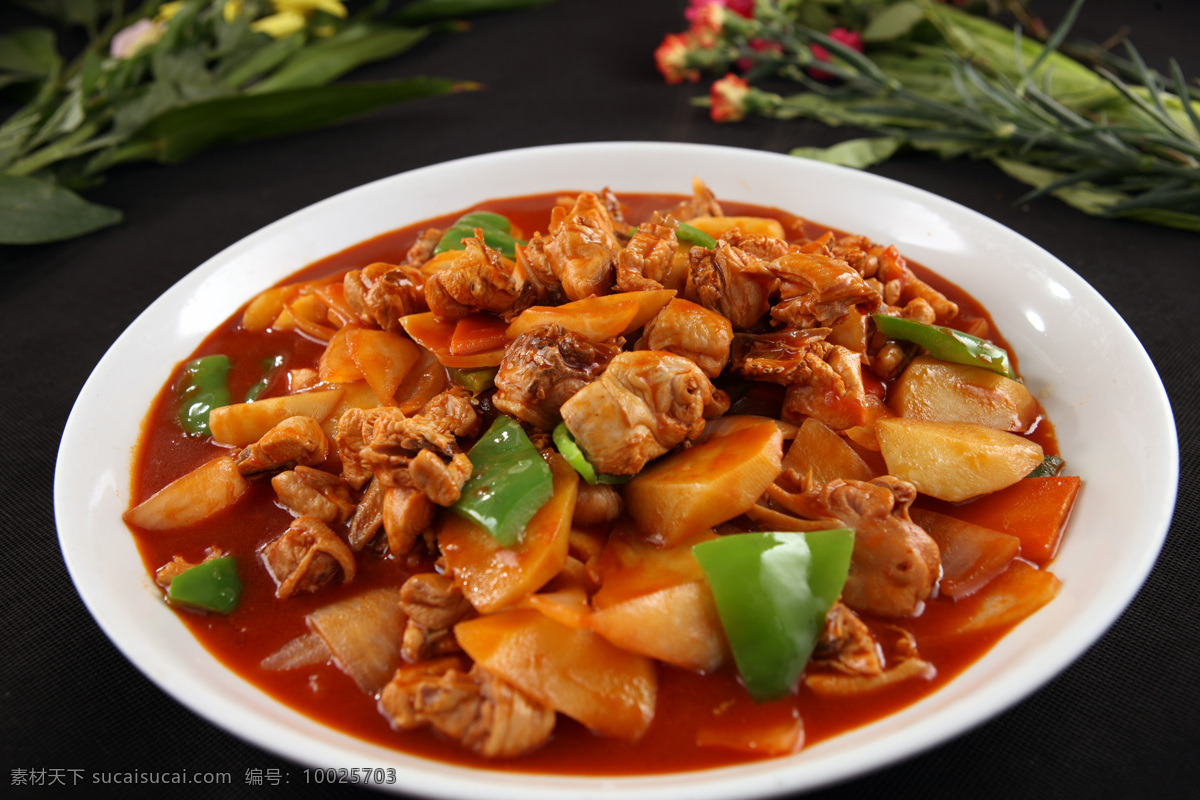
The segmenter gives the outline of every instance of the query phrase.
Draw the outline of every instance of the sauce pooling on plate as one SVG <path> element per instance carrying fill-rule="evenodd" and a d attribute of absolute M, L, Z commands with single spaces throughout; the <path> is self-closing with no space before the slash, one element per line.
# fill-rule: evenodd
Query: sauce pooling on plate
<path fill-rule="evenodd" d="M 316 263 L 251 300 L 179 365 L 149 412 L 134 469 L 134 506 L 125 514 L 148 569 L 181 619 L 219 661 L 278 700 L 336 729 L 407 753 L 494 769 L 570 774 L 639 774 L 690 770 L 784 755 L 894 712 L 937 690 L 1059 591 L 1051 563 L 1080 483 L 1063 471 L 1050 422 L 1021 380 L 1016 360 L 978 301 L 888 247 L 768 208 L 720 201 L 698 180 L 690 197 L 582 192 L 500 199 L 386 234 Z"/>

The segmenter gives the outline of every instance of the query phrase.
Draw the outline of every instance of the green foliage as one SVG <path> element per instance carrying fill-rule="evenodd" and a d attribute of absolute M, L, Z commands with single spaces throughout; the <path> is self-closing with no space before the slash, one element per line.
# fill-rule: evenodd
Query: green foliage
<path fill-rule="evenodd" d="M 130 161 L 178 162 L 215 147 L 251 140 L 282 136 L 331 125 L 396 103 L 480 88 L 472 81 L 426 77 L 378 82 L 338 83 L 340 78 L 369 63 L 398 57 L 436 33 L 464 30 L 452 21 L 463 16 L 542 6 L 553 0 L 418 0 L 395 12 L 385 0 L 366 4 L 355 14 L 314 10 L 299 29 L 273 37 L 263 25 L 276 9 L 266 0 L 192 0 L 166 4 L 149 0 L 129 10 L 119 0 L 23 0 L 22 5 L 56 22 L 59 29 L 79 26 L 89 34 L 83 51 L 68 64 L 58 52 L 54 28 L 28 28 L 0 35 L 0 90 L 19 91 L 24 104 L 0 125 L 0 245 L 66 240 L 121 221 L 120 212 L 88 202 L 77 193 L 98 182 L 108 170 Z M 136 48 L 120 33 L 133 26 L 144 34 Z"/>

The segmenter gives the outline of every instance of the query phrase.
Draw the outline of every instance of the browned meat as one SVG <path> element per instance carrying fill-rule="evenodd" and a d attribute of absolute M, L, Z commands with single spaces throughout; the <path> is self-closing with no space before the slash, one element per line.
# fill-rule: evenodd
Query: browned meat
<path fill-rule="evenodd" d="M 386 489 L 381 481 L 371 480 L 366 491 L 355 508 L 347 537 L 348 543 L 355 552 L 361 551 L 373 542 L 383 527 L 383 508 Z"/>
<path fill-rule="evenodd" d="M 731 245 L 728 241 L 720 240 L 714 248 L 692 247 L 689 253 L 689 274 L 687 298 L 726 317 L 736 330 L 749 330 L 770 310 L 770 300 L 779 283 L 769 270 L 767 260 Z"/>
<path fill-rule="evenodd" d="M 444 232 L 437 228 L 429 228 L 422 232 L 407 251 L 403 263 L 415 267 L 419 267 L 432 258 L 437 245 L 440 241 Z"/>
<path fill-rule="evenodd" d="M 722 235 L 721 239 L 732 247 L 769 262 L 786 255 L 789 251 L 788 245 L 784 240 L 761 234 L 747 234 L 735 227 L 727 231 Z"/>
<path fill-rule="evenodd" d="M 409 475 L 415 487 L 437 505 L 447 507 L 458 501 L 463 486 L 472 473 L 472 464 L 466 455 L 462 453 L 455 454 L 447 463 L 431 450 L 423 449 L 414 456 L 408 466 Z"/>
<path fill-rule="evenodd" d="M 555 274 L 545 251 L 546 238 L 539 234 L 534 234 L 525 245 L 516 247 L 516 264 L 512 275 L 514 290 L 523 296 L 530 296 L 532 302 L 558 305 L 563 299 L 561 284 Z"/>
<path fill-rule="evenodd" d="M 613 485 L 597 484 L 592 485 L 581 481 L 579 485 L 572 520 L 573 525 L 586 526 L 596 525 L 615 521 L 623 509 L 623 498 Z"/>
<path fill-rule="evenodd" d="M 621 352 L 612 359 L 599 379 L 580 390 L 562 406 L 562 416 L 572 435 L 599 472 L 618 475 L 634 475 L 648 462 L 686 440 L 693 439 L 703 431 L 705 412 L 714 401 L 714 388 L 702 371 L 690 360 L 673 354 L 650 351 Z"/>
<path fill-rule="evenodd" d="M 690 359 L 711 379 L 720 375 L 729 359 L 734 330 L 728 319 L 722 315 L 687 300 L 675 297 L 645 327 L 638 348 L 673 353 Z"/>
<path fill-rule="evenodd" d="M 372 428 L 374 419 L 380 415 L 388 412 L 384 408 L 364 409 L 354 407 L 346 410 L 338 420 L 334 441 L 342 466 L 342 476 L 354 489 L 362 489 L 373 477 L 371 466 L 363 459 L 362 451 L 368 446 L 363 432 Z"/>
<path fill-rule="evenodd" d="M 622 291 L 653 290 L 662 289 L 671 271 L 672 262 L 679 245 L 675 230 L 678 223 L 671 217 L 662 218 L 656 212 L 649 222 L 640 225 L 628 244 L 618 253 L 616 263 L 616 285 Z"/>
<path fill-rule="evenodd" d="M 865 623 L 845 604 L 838 600 L 831 608 L 826 617 L 826 624 L 819 637 L 812 657 L 814 665 L 844 674 L 872 676 L 881 674 L 884 666 L 877 643 Z"/>
<path fill-rule="evenodd" d="M 582 336 L 557 325 L 546 325 L 524 334 L 509 344 L 495 378 L 496 390 L 492 401 L 497 410 L 546 430 L 552 430 L 561 419 L 560 410 L 562 404 L 580 389 L 595 380 L 619 348 L 611 345 L 594 345 Z"/>
<path fill-rule="evenodd" d="M 177 555 L 173 557 L 172 561 L 158 568 L 155 572 L 155 582 L 164 589 L 168 588 L 175 577 L 193 567 L 210 560 L 225 556 L 224 551 L 218 547 L 208 547 L 205 552 L 205 558 L 198 562 L 192 563 Z"/>
<path fill-rule="evenodd" d="M 792 510 L 812 519 L 834 518 L 855 530 L 855 543 L 849 574 L 841 599 L 855 611 L 888 616 L 918 616 L 941 575 L 940 553 L 936 544 L 923 529 L 911 520 L 908 510 L 916 496 L 916 490 L 911 484 L 891 476 L 882 476 L 869 481 L 835 480 L 797 495 Z"/>
<path fill-rule="evenodd" d="M 329 524 L 344 524 L 355 512 L 355 504 L 351 494 L 350 484 L 339 476 L 309 467 L 298 465 L 292 470 L 279 473 L 272 478 L 271 483 L 279 502 L 298 516 L 314 516 Z"/>
<path fill-rule="evenodd" d="M 863 277 L 874 280 L 885 304 L 900 311 L 902 316 L 929 323 L 944 324 L 958 315 L 958 307 L 944 295 L 914 274 L 894 245 L 886 247 L 871 242 L 867 237 L 850 235 L 834 239 L 829 246 L 830 254 L 845 260 Z"/>
<path fill-rule="evenodd" d="M 545 238 L 543 248 L 552 273 L 568 299 L 575 300 L 606 293 L 613 284 L 616 255 L 621 246 L 615 236 L 613 219 L 603 200 L 593 192 L 582 192 L 575 200 L 571 208 L 556 206 L 552 211 L 549 233 Z"/>
<path fill-rule="evenodd" d="M 285 532 L 262 548 L 260 557 L 277 586 L 276 596 L 282 599 L 287 598 L 298 592 L 314 592 L 334 580 L 340 572 L 343 582 L 350 582 L 356 575 L 356 565 L 353 552 L 325 523 L 315 517 L 303 516 L 294 520 Z"/>
<path fill-rule="evenodd" d="M 343 288 L 347 302 L 363 324 L 376 326 L 388 331 L 401 331 L 400 319 L 407 315 L 425 311 L 427 307 L 424 292 L 425 277 L 416 266 L 407 264 L 395 265 L 377 262 L 361 269 L 348 271 L 343 279 Z"/>
<path fill-rule="evenodd" d="M 514 264 L 486 245 L 481 229 L 476 229 L 474 238 L 463 239 L 464 249 L 446 268 L 436 271 L 425 281 L 424 294 L 426 303 L 437 318 L 443 320 L 460 319 L 475 311 L 490 311 L 506 317 L 519 313 L 521 296 L 515 289 L 512 276 Z"/>
<path fill-rule="evenodd" d="M 460 651 L 452 633 L 453 626 L 472 613 L 473 609 L 458 586 L 450 577 L 434 572 L 412 575 L 401 588 L 401 606 L 407 617 L 401 652 L 406 661 L 413 663 Z"/>
<path fill-rule="evenodd" d="M 421 534 L 432 524 L 437 508 L 427 496 L 417 489 L 403 486 L 385 488 L 382 504 L 382 521 L 388 544 L 389 552 L 397 556 L 405 556 L 412 550 Z"/>
<path fill-rule="evenodd" d="M 792 252 L 770 263 L 770 270 L 780 281 L 780 299 L 771 310 L 771 318 L 779 324 L 797 328 L 830 327 L 847 315 L 851 309 L 857 308 L 867 313 L 877 310 L 881 302 L 880 295 L 848 264 L 840 259 L 815 253 Z"/>
<path fill-rule="evenodd" d="M 422 449 L 429 449 L 449 458 L 459 452 L 458 437 L 472 435 L 478 430 L 480 419 L 471 401 L 471 394 L 459 386 L 439 394 L 429 401 L 420 413 L 407 418 L 399 409 L 386 408 L 365 416 L 361 433 L 365 446 L 360 452 L 360 458 L 374 467 L 394 466 L 387 458 L 395 456 L 408 457 Z"/>
<path fill-rule="evenodd" d="M 866 392 L 862 377 L 862 358 L 853 351 L 825 340 L 829 332 L 828 328 L 812 328 L 807 330 L 792 329 L 771 334 L 757 335 L 737 334 L 733 347 L 733 368 L 741 374 L 752 379 L 788 386 L 783 408 L 784 419 L 799 423 L 806 417 L 814 417 L 836 431 L 864 424 L 867 417 Z"/>
<path fill-rule="evenodd" d="M 410 667 L 401 667 L 380 694 L 379 709 L 395 729 L 408 730 L 429 726 L 471 751 L 488 758 L 511 758 L 537 750 L 548 740 L 556 720 L 555 712 L 530 698 L 477 665 L 464 675 L 456 659 L 445 659 Z"/>
<path fill-rule="evenodd" d="M 243 449 L 235 458 L 239 472 L 244 475 L 253 475 L 271 471 L 288 469 L 298 465 L 310 466 L 322 463 L 328 454 L 329 443 L 319 423 L 310 417 L 294 416 L 282 421 L 272 428 L 257 442 Z"/>
<path fill-rule="evenodd" d="M 694 178 L 692 183 L 693 191 L 693 196 L 669 210 L 662 211 L 664 216 L 669 214 L 679 221 L 687 221 L 700 217 L 723 216 L 723 211 L 714 194 L 699 178 Z"/>

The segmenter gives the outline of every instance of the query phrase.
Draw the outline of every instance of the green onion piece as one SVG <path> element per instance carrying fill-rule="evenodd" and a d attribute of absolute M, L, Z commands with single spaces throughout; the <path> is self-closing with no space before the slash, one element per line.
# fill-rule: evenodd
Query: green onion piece
<path fill-rule="evenodd" d="M 1018 379 L 1012 367 L 1007 351 L 991 342 L 954 329 L 881 314 L 873 314 L 873 319 L 878 330 L 890 338 L 913 342 L 926 350 L 934 358 L 961 364 L 986 368 L 1012 379 Z"/>
<path fill-rule="evenodd" d="M 693 553 L 704 571 L 743 684 L 755 701 L 762 702 L 789 695 L 795 688 L 824 627 L 826 614 L 840 595 L 848 573 L 855 535 L 849 528 L 803 533 L 783 532 L 730 534 L 693 546 Z"/>
<path fill-rule="evenodd" d="M 510 259 L 515 258 L 515 245 L 525 243 L 513 237 L 511 222 L 503 216 L 492 212 L 476 211 L 464 215 L 454 222 L 452 226 L 444 232 L 434 250 L 435 255 L 452 250 L 463 250 L 462 240 L 474 237 L 476 228 L 482 230 L 485 242 L 488 246 Z"/>
<path fill-rule="evenodd" d="M 676 236 L 679 241 L 709 249 L 713 249 L 716 245 L 716 239 L 703 231 L 688 224 L 680 222 L 676 231 Z"/>
<path fill-rule="evenodd" d="M 231 364 L 229 357 L 224 355 L 211 355 L 194 359 L 185 365 L 181 377 L 179 393 L 180 407 L 178 418 L 183 430 L 190 435 L 209 435 L 208 416 L 212 409 L 229 405 L 232 401 L 228 384 L 228 375 Z"/>
<path fill-rule="evenodd" d="M 516 543 L 530 519 L 551 498 L 553 491 L 551 471 L 518 422 L 501 414 L 467 454 L 473 468 L 472 474 L 463 487 L 460 498 L 450 509 L 486 529 L 502 546 L 509 547 Z"/>
<path fill-rule="evenodd" d="M 564 422 L 560 422 L 553 431 L 552 437 L 557 450 L 588 484 L 595 485 L 597 481 L 597 471 L 584 454 Z"/>
<path fill-rule="evenodd" d="M 167 592 L 169 603 L 227 615 L 237 607 L 242 591 L 242 585 L 237 573 L 235 559 L 230 555 L 203 562 L 181 573 L 172 579 Z"/>
<path fill-rule="evenodd" d="M 1064 459 L 1057 455 L 1046 455 L 1041 463 L 1025 477 L 1031 478 L 1044 477 L 1050 477 L 1058 475 L 1064 467 L 1065 463 Z"/>

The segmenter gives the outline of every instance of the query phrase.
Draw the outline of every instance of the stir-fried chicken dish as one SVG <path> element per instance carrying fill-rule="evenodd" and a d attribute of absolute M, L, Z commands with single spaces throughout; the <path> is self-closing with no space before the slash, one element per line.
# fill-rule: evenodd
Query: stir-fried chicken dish
<path fill-rule="evenodd" d="M 1081 482 L 1065 474 L 1049 424 L 982 306 L 889 247 L 766 209 L 724 203 L 698 179 L 690 197 L 623 197 L 607 187 L 547 199 L 542 209 L 505 213 L 505 201 L 397 233 L 394 262 L 346 257 L 260 294 L 180 368 L 150 418 L 127 520 L 167 601 L 211 635 L 237 638 L 243 673 L 310 687 L 309 710 L 329 691 L 374 715 L 376 738 L 407 750 L 425 739 L 483 763 L 527 761 L 586 735 L 605 741 L 689 752 L 663 770 L 789 754 L 838 730 L 837 707 L 878 708 L 877 717 L 934 690 L 1059 591 L 1051 563 Z"/>

